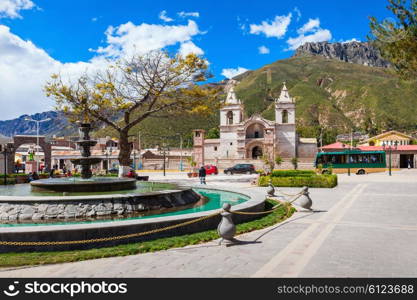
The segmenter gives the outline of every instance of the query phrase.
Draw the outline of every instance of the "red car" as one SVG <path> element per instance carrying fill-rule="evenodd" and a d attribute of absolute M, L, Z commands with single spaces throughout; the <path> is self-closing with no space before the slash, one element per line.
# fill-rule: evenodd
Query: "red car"
<path fill-rule="evenodd" d="M 204 167 L 206 171 L 206 175 L 210 175 L 214 174 L 216 175 L 218 174 L 218 170 L 216 166 L 212 165 L 205 165 Z"/>

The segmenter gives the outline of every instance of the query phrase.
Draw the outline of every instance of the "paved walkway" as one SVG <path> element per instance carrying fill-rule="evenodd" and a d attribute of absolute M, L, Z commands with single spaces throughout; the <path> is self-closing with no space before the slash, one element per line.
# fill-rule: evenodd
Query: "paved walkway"
<path fill-rule="evenodd" d="M 389 177 L 387 173 L 358 176 L 340 175 L 340 185 L 334 189 L 311 189 L 314 212 L 297 212 L 292 218 L 285 222 L 272 227 L 238 236 L 238 239 L 247 243 L 228 247 L 218 245 L 216 241 L 204 244 L 160 252 L 55 265 L 0 271 L 0 277 L 335 277 L 417 277 L 417 260 L 414 255 L 417 248 L 417 171 L 411 170 L 404 170 Z M 235 183 L 243 187 L 252 188 L 248 183 Z M 286 189 L 287 193 L 296 189 Z"/>

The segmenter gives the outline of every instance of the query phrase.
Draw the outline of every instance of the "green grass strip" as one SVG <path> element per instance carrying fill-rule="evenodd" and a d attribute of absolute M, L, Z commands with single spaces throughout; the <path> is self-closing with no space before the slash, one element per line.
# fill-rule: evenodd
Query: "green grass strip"
<path fill-rule="evenodd" d="M 126 244 L 116 246 L 82 250 L 43 252 L 11 253 L 4 253 L 0 254 L 0 267 L 11 267 L 62 263 L 79 261 L 109 257 L 124 256 L 170 249 L 203 243 L 219 238 L 216 230 L 209 230 L 207 231 L 185 235 L 157 239 L 149 241 Z M 237 225 L 237 234 L 258 230 L 275 224 L 283 221 L 289 217 L 294 213 L 295 209 L 289 205 L 286 204 L 278 209 L 258 219 Z M 266 210 L 270 209 L 279 202 L 268 199 L 265 206 Z"/>

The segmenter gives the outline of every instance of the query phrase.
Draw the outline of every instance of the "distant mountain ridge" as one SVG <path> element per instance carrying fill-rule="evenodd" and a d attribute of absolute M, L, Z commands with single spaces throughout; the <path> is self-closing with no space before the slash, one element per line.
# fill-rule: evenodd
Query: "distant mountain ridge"
<path fill-rule="evenodd" d="M 342 61 L 374 67 L 383 67 L 385 68 L 390 67 L 390 63 L 382 58 L 379 51 L 366 42 L 358 42 L 354 41 L 352 42 L 340 43 L 318 42 L 308 42 L 296 49 L 294 56 L 317 55 L 332 59 L 338 59 Z"/>
<path fill-rule="evenodd" d="M 51 120 L 44 122 L 40 123 L 39 130 L 40 135 L 52 136 L 55 135 L 60 136 L 73 134 L 76 130 L 68 121 L 62 112 L 52 111 L 45 112 L 39 113 L 32 115 L 28 115 L 26 114 L 14 119 L 0 121 L 0 134 L 9 137 L 16 135 L 36 135 L 37 130 L 35 122 L 24 120 L 29 117 L 35 120 L 41 120 L 49 118 Z"/>

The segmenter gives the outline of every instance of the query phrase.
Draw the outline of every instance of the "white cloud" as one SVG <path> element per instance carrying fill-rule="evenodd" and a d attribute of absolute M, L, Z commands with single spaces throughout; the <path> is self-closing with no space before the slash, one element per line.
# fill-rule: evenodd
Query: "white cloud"
<path fill-rule="evenodd" d="M 20 10 L 27 10 L 31 9 L 35 7 L 35 4 L 30 0 L 0 0 L 0 18 L 21 18 L 21 16 L 19 13 Z"/>
<path fill-rule="evenodd" d="M 204 51 L 193 43 L 192 41 L 186 41 L 188 42 L 181 43 L 180 50 L 179 48 L 179 53 L 184 56 L 189 55 L 187 54 L 193 53 L 197 55 L 203 55 L 204 53 Z"/>
<path fill-rule="evenodd" d="M 286 41 L 289 46 L 287 50 L 295 50 L 300 46 L 308 42 L 318 42 L 329 41 L 332 37 L 331 33 L 328 29 L 324 29 L 320 28 L 320 21 L 317 17 L 317 19 L 309 19 L 309 21 L 297 30 L 298 36 L 294 38 L 290 38 Z M 311 33 L 312 34 L 306 35 L 304 33 Z"/>
<path fill-rule="evenodd" d="M 179 14 L 177 15 L 183 18 L 188 17 L 193 17 L 198 18 L 200 16 L 199 13 L 200 12 L 186 12 L 183 11 L 176 13 Z"/>
<path fill-rule="evenodd" d="M 298 7 L 296 7 L 293 9 L 296 15 L 296 21 L 298 22 L 300 19 L 302 15 L 300 9 L 299 11 Z"/>
<path fill-rule="evenodd" d="M 349 40 L 342 40 L 339 42 L 344 43 L 357 42 L 361 42 L 361 41 L 355 38 L 353 38 Z"/>
<path fill-rule="evenodd" d="M 139 25 L 136 25 L 131 22 L 126 23 L 116 27 L 110 26 L 106 31 L 107 43 L 107 47 L 100 47 L 95 51 L 98 53 L 108 57 L 115 57 L 125 55 L 129 55 L 135 52 L 142 54 L 152 50 L 159 49 L 179 43 L 183 43 L 191 40 L 194 35 L 201 34 L 197 25 L 194 21 L 189 20 L 187 25 L 170 25 L 149 24 L 143 23 Z"/>
<path fill-rule="evenodd" d="M 268 54 L 270 53 L 270 49 L 265 46 L 261 45 L 263 46 L 258 47 L 259 53 L 262 54 Z"/>
<path fill-rule="evenodd" d="M 162 10 L 164 11 L 161 11 L 159 15 L 159 19 L 163 20 L 165 22 L 172 22 L 173 20 L 173 19 L 167 16 L 167 14 L 166 10 Z"/>
<path fill-rule="evenodd" d="M 241 67 L 237 67 L 239 68 L 233 69 L 234 68 L 223 69 L 221 75 L 222 75 L 229 79 L 234 78 L 234 77 L 243 73 L 247 71 L 248 71 L 248 69 Z"/>
<path fill-rule="evenodd" d="M 267 37 L 271 37 L 282 38 L 285 34 L 291 21 L 292 15 L 292 13 L 290 13 L 286 16 L 275 16 L 274 20 L 270 22 L 266 21 L 262 21 L 260 25 L 252 24 L 250 26 L 250 33 L 252 34 L 256 34 L 258 35 L 262 33 Z"/>
<path fill-rule="evenodd" d="M 98 17 L 94 17 L 90 20 L 93 22 L 96 22 L 98 19 Z"/>
<path fill-rule="evenodd" d="M 317 19 L 309 19 L 309 21 L 296 31 L 298 32 L 296 33 L 302 34 L 306 33 L 311 32 L 320 27 L 320 21 L 317 17 Z"/>
<path fill-rule="evenodd" d="M 92 72 L 103 68 L 109 63 L 109 59 L 130 55 L 135 51 L 142 54 L 152 50 L 160 49 L 169 46 L 178 46 L 180 54 L 193 52 L 200 55 L 205 52 L 191 41 L 195 35 L 201 34 L 196 23 L 190 20 L 187 25 L 164 25 L 144 24 L 136 25 L 130 22 L 121 25 L 117 27 L 109 27 L 105 33 L 107 37 L 106 45 L 93 52 L 97 53 L 88 61 L 83 61 L 71 63 L 63 63 L 49 56 L 47 52 L 40 48 L 30 41 L 22 39 L 11 32 L 9 27 L 0 24 L 0 104 L 2 108 L 0 112 L 0 119 L 11 119 L 21 115 L 45 111 L 53 108 L 54 101 L 46 97 L 42 89 L 46 82 L 53 73 L 59 73 L 65 78 L 74 79 L 87 72 Z"/>

